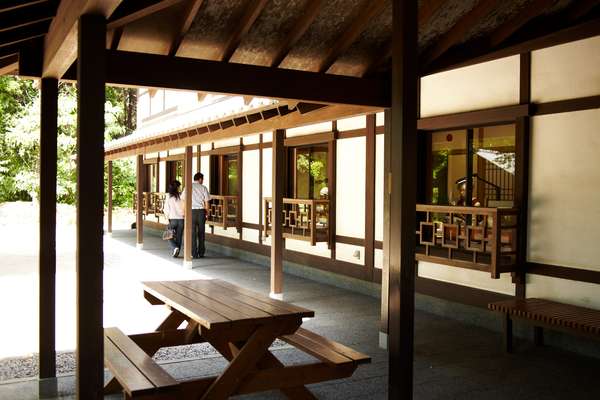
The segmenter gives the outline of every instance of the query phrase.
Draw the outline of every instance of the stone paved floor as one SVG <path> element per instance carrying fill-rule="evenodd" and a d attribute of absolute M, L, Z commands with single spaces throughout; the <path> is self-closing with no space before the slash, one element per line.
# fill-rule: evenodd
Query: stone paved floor
<path fill-rule="evenodd" d="M 547 347 L 535 348 L 529 343 L 518 343 L 517 352 L 512 355 L 502 354 L 499 334 L 426 313 L 417 312 L 415 338 L 415 399 L 600 399 L 600 363 L 598 359 L 587 358 Z M 293 276 L 285 276 L 285 300 L 316 310 L 316 318 L 305 322 L 303 326 L 369 354 L 373 360 L 371 364 L 360 367 L 352 378 L 309 386 L 319 399 L 385 399 L 387 394 L 387 353 L 378 348 L 378 330 L 379 300 Z M 193 271 L 204 276 L 217 277 L 260 292 L 268 293 L 269 271 L 263 267 L 209 253 L 207 258 L 195 261 Z M 66 375 L 55 381 L 39 382 L 35 379 L 0 384 L 0 399 L 73 398 L 74 376 Z M 216 355 L 203 358 L 163 364 L 165 368 L 177 378 L 188 378 L 215 374 L 225 366 L 224 360 Z M 151 260 L 155 255 L 157 261 L 173 269 L 175 275 L 182 276 L 181 262 L 169 258 L 164 243 L 153 237 L 146 237 L 144 261 Z M 278 358 L 287 363 L 300 362 L 310 357 L 287 346 L 274 351 Z M 113 240 L 127 246 L 133 246 L 134 236 L 131 232 L 115 233 Z M 276 393 L 261 393 L 238 398 L 251 399 L 278 399 L 284 397 Z M 118 273 L 119 255 L 107 251 L 113 273 Z"/>

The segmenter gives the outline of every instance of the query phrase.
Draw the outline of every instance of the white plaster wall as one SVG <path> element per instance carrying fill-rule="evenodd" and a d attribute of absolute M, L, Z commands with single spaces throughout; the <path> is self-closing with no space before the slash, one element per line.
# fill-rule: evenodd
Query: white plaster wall
<path fill-rule="evenodd" d="M 600 309 L 600 285 L 557 278 L 528 274 L 527 277 L 527 284 L 526 293 L 528 298 L 542 298 L 589 308 Z"/>
<path fill-rule="evenodd" d="M 307 241 L 297 240 L 286 238 L 285 241 L 285 247 L 286 249 L 300 252 L 323 257 L 331 257 L 331 251 L 327 247 L 327 243 L 320 242 L 313 246 Z"/>
<path fill-rule="evenodd" d="M 535 262 L 590 269 L 600 271 L 600 154 L 600 109 L 533 117 L 532 124 L 529 203 L 530 207 L 528 219 L 529 234 L 528 259 Z"/>
<path fill-rule="evenodd" d="M 454 267 L 422 261 L 418 261 L 418 276 L 446 282 L 458 284 L 475 288 L 511 295 L 515 294 L 514 286 L 511 281 L 511 274 L 501 274 L 500 279 L 492 279 L 490 273 L 486 272 Z"/>
<path fill-rule="evenodd" d="M 426 76 L 421 79 L 421 117 L 425 117 L 460 112 L 517 104 L 519 100 L 519 55 L 505 58 Z"/>
<path fill-rule="evenodd" d="M 341 243 L 336 243 L 336 259 L 339 260 L 361 265 L 364 265 L 364 254 L 365 250 L 363 246 L 358 246 Z M 354 256 L 355 252 L 359 252 L 359 257 L 357 258 Z"/>
<path fill-rule="evenodd" d="M 355 117 L 345 118 L 337 120 L 337 127 L 338 131 L 345 131 L 349 130 L 362 129 L 366 128 L 366 116 L 363 115 Z"/>
<path fill-rule="evenodd" d="M 384 135 L 376 135 L 376 147 L 375 170 L 375 240 L 379 241 L 383 241 L 383 222 L 384 200 Z"/>
<path fill-rule="evenodd" d="M 532 102 L 544 102 L 596 95 L 600 94 L 600 36 L 594 37 L 532 52 L 531 67 L 531 75 L 532 83 L 531 92 Z"/>
<path fill-rule="evenodd" d="M 336 188 L 336 235 L 364 238 L 365 229 L 365 197 L 366 137 L 357 137 L 355 138 L 337 140 L 337 152 L 336 173 L 337 177 Z"/>
<path fill-rule="evenodd" d="M 159 164 L 159 186 L 158 191 L 161 192 L 166 192 L 167 188 L 166 175 L 166 161 L 160 161 Z"/>
<path fill-rule="evenodd" d="M 385 116 L 384 112 L 379 112 L 377 113 L 376 114 L 376 126 L 384 126 L 385 124 Z"/>
<path fill-rule="evenodd" d="M 182 147 L 180 148 L 169 149 L 169 155 L 184 154 L 185 152 L 185 148 Z"/>
<path fill-rule="evenodd" d="M 259 234 L 258 230 L 254 229 L 244 228 L 242 230 L 242 236 L 243 240 L 252 242 L 257 243 L 258 243 Z"/>
<path fill-rule="evenodd" d="M 259 223 L 259 178 L 258 174 L 259 168 L 259 150 L 243 151 L 243 176 L 242 174 L 243 204 L 242 212 L 244 222 L 255 223 Z"/>
<path fill-rule="evenodd" d="M 332 128 L 332 123 L 329 121 L 321 123 L 313 124 L 292 128 L 286 130 L 286 137 L 292 137 L 305 135 L 310 134 L 326 132 L 331 132 Z"/>
<path fill-rule="evenodd" d="M 240 144 L 240 140 L 239 137 L 234 137 L 236 138 L 231 138 L 219 140 L 214 142 L 214 147 L 217 148 L 234 146 L 238 146 Z"/>
<path fill-rule="evenodd" d="M 214 229 L 214 234 L 216 235 L 234 238 L 238 239 L 239 238 L 239 234 L 236 228 L 234 227 L 228 227 L 227 229 L 223 229 L 222 227 L 215 226 Z"/>
<path fill-rule="evenodd" d="M 243 141 L 244 145 L 253 144 L 258 144 L 260 140 L 260 136 L 259 134 L 255 134 L 255 135 L 244 136 L 243 139 Z"/>
<path fill-rule="evenodd" d="M 263 197 L 271 197 L 272 191 L 272 148 L 263 149 Z"/>
<path fill-rule="evenodd" d="M 208 189 L 210 186 L 210 160 L 209 156 L 201 156 L 201 171 L 204 176 L 203 183 Z"/>
<path fill-rule="evenodd" d="M 380 269 L 384 268 L 383 267 L 383 250 L 379 249 L 375 249 L 374 256 L 374 267 Z"/>

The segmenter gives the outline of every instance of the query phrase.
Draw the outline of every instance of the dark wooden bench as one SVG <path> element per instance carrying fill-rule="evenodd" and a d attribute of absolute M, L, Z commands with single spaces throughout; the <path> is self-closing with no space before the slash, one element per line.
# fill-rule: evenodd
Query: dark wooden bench
<path fill-rule="evenodd" d="M 340 375 L 336 377 L 331 377 L 328 379 L 338 379 L 351 376 L 355 370 L 359 365 L 371 362 L 371 358 L 368 356 L 339 343 L 326 338 L 308 330 L 299 327 L 294 334 L 281 336 L 282 340 L 316 358 L 332 368 L 332 372 L 337 371 Z"/>
<path fill-rule="evenodd" d="M 130 338 L 117 328 L 104 328 L 105 364 L 114 376 L 124 394 L 126 399 L 148 399 L 152 398 L 169 399 L 176 399 L 179 392 L 178 382 L 159 366 Z M 105 392 L 113 392 L 119 388 L 111 387 L 105 387 Z"/>
<path fill-rule="evenodd" d="M 600 339 L 600 311 L 536 298 L 529 299 L 512 299 L 488 304 L 489 309 L 503 314 L 504 334 L 504 344 L 506 352 L 512 352 L 512 320 L 519 320 L 534 325 L 534 344 L 543 345 L 543 328 L 557 330 L 591 338 Z"/>

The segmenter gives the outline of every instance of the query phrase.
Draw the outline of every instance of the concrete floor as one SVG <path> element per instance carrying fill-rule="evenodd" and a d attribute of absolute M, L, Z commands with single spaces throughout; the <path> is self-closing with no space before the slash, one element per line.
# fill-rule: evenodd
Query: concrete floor
<path fill-rule="evenodd" d="M 518 342 L 516 354 L 507 355 L 502 352 L 500 334 L 459 323 L 453 320 L 416 311 L 414 398 L 422 399 L 600 399 L 600 361 L 547 347 L 535 348 L 530 343 Z M 315 310 L 315 318 L 304 323 L 305 327 L 370 355 L 373 363 L 359 367 L 352 378 L 309 386 L 311 390 L 319 399 L 385 399 L 387 395 L 387 353 L 378 347 L 379 300 L 298 277 L 286 275 L 284 284 L 285 300 Z M 269 293 L 269 271 L 260 266 L 210 253 L 207 258 L 194 261 L 194 273 L 215 277 L 264 293 Z M 74 375 L 66 375 L 55 380 L 40 382 L 34 379 L 0 384 L 0 399 L 35 399 L 40 398 L 73 399 Z M 178 379 L 214 375 L 225 366 L 225 361 L 216 355 L 199 359 L 164 363 L 164 367 Z M 188 276 L 190 271 L 182 272 L 181 260 L 169 259 L 165 243 L 147 234 L 143 259 L 144 264 L 153 261 L 172 269 L 174 276 Z M 299 362 L 310 357 L 287 346 L 273 351 L 285 363 Z M 109 272 L 117 275 L 119 269 L 129 269 L 130 256 L 120 261 L 119 254 L 107 249 L 107 259 L 111 266 Z M 111 240 L 122 245 L 121 249 L 134 246 L 134 234 L 130 232 L 117 232 Z M 252 399 L 278 399 L 284 397 L 274 392 L 238 397 Z M 104 309 L 111 321 L 119 320 L 110 317 L 112 306 Z M 141 271 L 151 265 L 137 265 L 136 270 Z M 154 307 L 145 305 L 149 311 Z"/>

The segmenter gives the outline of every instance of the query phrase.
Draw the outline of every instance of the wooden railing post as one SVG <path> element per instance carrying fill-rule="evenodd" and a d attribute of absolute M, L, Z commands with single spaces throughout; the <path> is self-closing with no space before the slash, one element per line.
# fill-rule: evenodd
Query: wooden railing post
<path fill-rule="evenodd" d="M 285 165 L 284 148 L 285 130 L 278 129 L 273 132 L 272 149 L 272 170 L 273 174 L 272 189 L 272 198 L 271 259 L 271 296 L 277 298 L 283 298 L 283 253 L 284 245 L 282 233 L 282 214 L 283 206 L 284 174 Z"/>
<path fill-rule="evenodd" d="M 310 239 L 311 243 L 312 246 L 316 245 L 316 217 L 315 202 L 316 201 L 312 200 L 307 204 L 309 204 L 311 209 L 310 213 L 311 223 L 310 229 L 311 229 Z"/>

